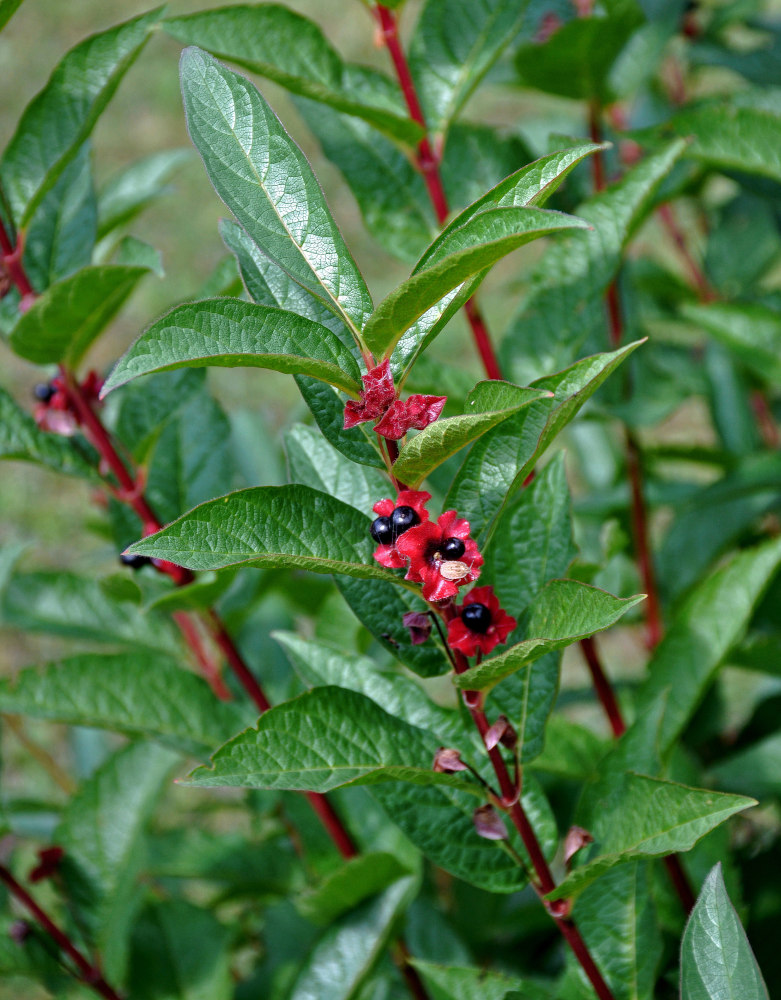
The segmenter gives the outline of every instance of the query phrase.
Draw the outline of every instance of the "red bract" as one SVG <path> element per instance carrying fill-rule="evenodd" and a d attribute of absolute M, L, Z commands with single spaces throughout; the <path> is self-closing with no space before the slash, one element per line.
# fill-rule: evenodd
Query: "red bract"
<path fill-rule="evenodd" d="M 348 400 L 345 405 L 344 420 L 344 428 L 348 429 L 362 422 L 381 417 L 396 399 L 396 392 L 390 367 L 390 363 L 387 359 L 361 377 L 364 387 L 360 395 L 360 401 Z"/>
<path fill-rule="evenodd" d="M 397 507 L 406 506 L 411 507 L 417 515 L 421 523 L 429 521 L 429 513 L 424 506 L 431 498 L 431 494 L 426 491 L 403 490 L 399 493 L 396 501 L 389 499 L 383 499 L 374 504 L 373 511 L 379 516 L 390 518 Z M 407 560 L 397 552 L 396 544 L 380 544 L 375 551 L 374 559 L 387 568 L 402 568 Z"/>
<path fill-rule="evenodd" d="M 446 511 L 438 519 L 436 524 L 432 522 L 421 524 L 410 529 L 397 540 L 396 547 L 398 553 L 411 561 L 406 579 L 423 583 L 422 597 L 430 601 L 441 601 L 456 596 L 458 588 L 474 581 L 478 577 L 483 561 L 476 544 L 469 536 L 470 530 L 469 522 L 459 519 L 455 511 Z M 442 549 L 446 540 L 455 538 L 464 542 L 464 551 L 458 560 L 444 558 Z"/>
<path fill-rule="evenodd" d="M 474 656 L 479 652 L 484 655 L 489 653 L 499 644 L 506 642 L 507 638 L 517 625 L 516 619 L 506 613 L 500 606 L 492 587 L 487 586 L 474 589 L 464 597 L 463 603 L 457 607 L 458 616 L 448 621 L 448 645 L 467 656 Z M 461 616 L 463 609 L 474 604 L 479 604 L 486 608 L 490 614 L 490 622 L 484 631 L 474 631 L 467 626 Z"/>
<path fill-rule="evenodd" d="M 402 438 L 411 427 L 421 430 L 438 419 L 448 398 L 416 394 L 404 401 L 396 400 L 390 405 L 382 419 L 375 426 L 375 431 L 387 439 L 398 440 Z"/>
<path fill-rule="evenodd" d="M 61 861 L 65 853 L 63 848 L 58 846 L 38 850 L 39 863 L 31 870 L 28 876 L 29 880 L 34 883 L 51 877 L 57 873 Z"/>

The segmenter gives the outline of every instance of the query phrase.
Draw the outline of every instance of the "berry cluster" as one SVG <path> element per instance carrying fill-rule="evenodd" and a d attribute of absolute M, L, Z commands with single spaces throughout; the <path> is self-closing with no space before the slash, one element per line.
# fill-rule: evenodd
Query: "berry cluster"
<path fill-rule="evenodd" d="M 469 522 L 459 518 L 456 511 L 446 511 L 433 523 L 425 506 L 432 496 L 424 491 L 402 490 L 395 501 L 386 498 L 374 504 L 373 511 L 378 515 L 372 523 L 370 533 L 378 546 L 373 557 L 386 568 L 407 567 L 406 579 L 422 583 L 422 598 L 437 603 L 452 600 L 460 588 L 477 580 L 484 560 L 470 534 Z M 490 586 L 474 589 L 448 622 L 448 643 L 467 656 L 487 653 L 504 641 L 516 625 L 515 619 L 503 612 Z"/>
<path fill-rule="evenodd" d="M 447 398 L 416 394 L 403 401 L 398 399 L 388 359 L 370 370 L 362 377 L 363 387 L 359 401 L 349 400 L 345 403 L 344 428 L 348 429 L 362 422 L 377 420 L 374 429 L 376 433 L 389 440 L 399 440 L 412 428 L 421 430 L 439 418 Z"/>

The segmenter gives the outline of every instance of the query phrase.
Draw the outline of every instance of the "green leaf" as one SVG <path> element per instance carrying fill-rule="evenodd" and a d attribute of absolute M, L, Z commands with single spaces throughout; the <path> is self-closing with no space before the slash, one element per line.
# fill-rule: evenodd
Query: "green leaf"
<path fill-rule="evenodd" d="M 129 600 L 114 598 L 98 579 L 81 577 L 76 574 L 60 571 L 15 574 L 0 597 L 0 622 L 15 628 L 86 641 L 135 646 L 180 655 L 181 649 L 172 625 L 164 616 L 142 612 L 138 605 Z"/>
<path fill-rule="evenodd" d="M 323 492 L 360 510 L 370 511 L 374 503 L 385 496 L 389 490 L 388 477 L 376 469 L 349 461 L 329 443 L 317 429 L 301 424 L 294 424 L 285 434 L 285 448 L 287 455 L 290 482 L 303 484 Z"/>
<path fill-rule="evenodd" d="M 513 386 L 507 382 L 479 383 L 476 391 L 467 398 L 464 415 L 439 419 L 411 438 L 403 447 L 394 465 L 394 475 L 415 490 L 441 464 L 464 447 L 529 405 L 545 397 L 545 393 L 538 390 Z"/>
<path fill-rule="evenodd" d="M 522 492 L 516 505 L 503 516 L 498 525 L 490 551 L 490 557 L 481 574 L 481 584 L 493 584 L 502 606 L 516 613 L 525 608 L 550 579 L 563 577 L 577 552 L 572 536 L 571 501 L 566 475 L 564 453 L 558 453 Z"/>
<path fill-rule="evenodd" d="M 724 171 L 739 171 L 781 182 L 781 154 L 778 147 L 778 136 L 781 125 L 781 105 L 777 92 L 757 89 L 732 94 L 728 103 L 721 98 L 688 106 L 663 126 L 663 133 L 680 135 L 690 139 L 686 155 L 703 163 L 712 169 Z"/>
<path fill-rule="evenodd" d="M 619 272 L 624 248 L 652 206 L 655 193 L 685 149 L 685 143 L 677 140 L 642 161 L 626 173 L 623 179 L 577 207 L 578 216 L 593 226 L 594 233 L 577 233 L 550 246 L 532 273 L 530 287 L 500 349 L 500 362 L 506 377 L 523 385 L 547 372 L 558 370 L 572 363 L 585 343 L 588 350 L 599 350 L 606 340 L 604 293 Z"/>
<path fill-rule="evenodd" d="M 727 346 L 742 363 L 761 379 L 773 383 L 781 383 L 781 313 L 760 304 L 740 303 L 710 303 L 705 305 L 697 304 L 684 304 L 681 308 L 681 315 Z"/>
<path fill-rule="evenodd" d="M 278 83 L 293 93 L 362 119 L 395 138 L 412 145 L 419 139 L 422 130 L 407 115 L 399 89 L 385 78 L 371 70 L 372 86 L 361 87 L 353 76 L 364 68 L 348 66 L 344 63 L 314 22 L 280 5 L 269 3 L 257 6 L 239 5 L 168 19 L 162 23 L 164 30 L 186 45 L 197 45 L 213 54 Z"/>
<path fill-rule="evenodd" d="M 296 314 L 232 298 L 218 298 L 179 306 L 151 325 L 121 358 L 110 375 L 103 390 L 104 394 L 142 375 L 185 367 L 211 366 L 224 367 L 260 367 L 291 374 L 306 374 L 326 381 L 356 397 L 360 388 L 358 367 L 352 356 L 331 331 Z"/>
<path fill-rule="evenodd" d="M 520 207 L 491 209 L 481 213 L 451 234 L 428 259 L 424 269 L 416 272 L 383 300 L 372 314 L 364 329 L 364 338 L 369 348 L 377 355 L 389 356 L 401 336 L 428 310 L 450 291 L 472 276 L 489 268 L 504 256 L 538 238 L 561 231 L 589 228 L 587 223 L 574 217 L 535 208 Z"/>
<path fill-rule="evenodd" d="M 686 927 L 681 946 L 681 1000 L 769 1000 L 769 994 L 743 928 L 726 891 L 720 863 L 708 875 Z"/>
<path fill-rule="evenodd" d="M 419 596 L 385 581 L 373 580 L 359 580 L 346 576 L 337 575 L 334 581 L 356 617 L 391 655 L 421 677 L 435 677 L 448 672 L 452 668 L 444 653 L 431 643 L 416 645 L 412 644 L 409 630 L 403 623 L 403 615 L 409 611 L 421 611 L 421 604 Z"/>
<path fill-rule="evenodd" d="M 545 746 L 541 753 L 536 756 L 531 766 L 534 770 L 583 782 L 590 778 L 605 753 L 607 743 L 589 729 L 573 722 L 561 715 L 555 714 L 547 721 Z"/>
<path fill-rule="evenodd" d="M 234 986 L 230 966 L 231 931 L 223 925 L 207 910 L 180 899 L 170 899 L 146 905 L 133 929 L 129 970 L 129 992 L 135 1000 L 231 1000 Z"/>
<path fill-rule="evenodd" d="M 332 685 L 358 692 L 369 698 L 391 715 L 413 726 L 426 730 L 436 736 L 442 745 L 451 746 L 470 738 L 459 713 L 436 704 L 414 680 L 399 673 L 380 672 L 372 660 L 325 643 L 305 640 L 294 634 L 276 631 L 271 636 L 281 644 L 297 673 L 308 687 Z"/>
<path fill-rule="evenodd" d="M 372 556 L 374 546 L 369 534 L 370 519 L 350 506 L 306 486 L 290 485 L 240 490 L 196 507 L 160 531 L 130 546 L 129 553 L 165 559 L 194 570 L 212 570 L 234 565 L 251 565 L 304 569 L 324 573 L 343 573 L 365 579 L 378 579 L 402 584 L 398 577 L 375 562 Z"/>
<path fill-rule="evenodd" d="M 423 108 L 423 114 L 429 130 L 436 134 L 444 134 L 480 82 L 517 35 L 527 6 L 514 0 L 428 0 L 420 14 L 410 45 L 410 66 Z"/>
<path fill-rule="evenodd" d="M 0 30 L 2 30 L 22 3 L 22 0 L 0 0 Z"/>
<path fill-rule="evenodd" d="M 375 444 L 368 439 L 364 423 L 349 429 L 344 429 L 344 400 L 330 385 L 305 376 L 294 376 L 297 385 L 319 428 L 326 440 L 351 461 L 367 466 L 384 469 L 385 465 Z M 376 440 L 376 435 L 370 432 Z"/>
<path fill-rule="evenodd" d="M 775 733 L 720 761 L 709 772 L 709 779 L 719 787 L 762 799 L 781 796 L 781 734 Z"/>
<path fill-rule="evenodd" d="M 644 20 L 642 8 L 629 0 L 620 0 L 620 3 L 608 3 L 602 16 L 577 17 L 560 27 L 542 45 L 536 40 L 517 49 L 515 63 L 519 81 L 522 85 L 572 99 L 594 100 L 602 104 L 611 103 L 616 97 L 611 72 L 617 59 L 631 36 Z"/>
<path fill-rule="evenodd" d="M 193 153 L 188 149 L 174 149 L 151 154 L 140 159 L 110 178 L 100 191 L 98 201 L 98 238 L 102 239 L 109 233 L 132 220 L 144 209 L 172 190 L 165 182 L 171 173 L 188 161 Z"/>
<path fill-rule="evenodd" d="M 185 369 L 172 374 L 154 376 L 126 387 L 119 397 L 114 397 L 118 408 L 114 426 L 114 431 L 139 464 L 145 464 L 150 452 L 166 424 L 177 417 L 188 405 L 192 397 L 203 397 L 206 371 L 202 370 Z"/>
<path fill-rule="evenodd" d="M 0 161 L 0 176 L 17 224 L 21 228 L 26 226 L 45 194 L 50 190 L 90 133 L 124 75 L 140 52 L 161 15 L 162 7 L 108 30 L 89 37 L 70 50 L 55 69 L 46 85 L 28 105 Z"/>
<path fill-rule="evenodd" d="M 578 928 L 609 987 L 615 1000 L 653 1000 L 659 963 L 662 956 L 662 934 L 651 893 L 649 863 L 636 861 L 630 864 L 621 865 L 604 874 L 596 884 L 590 886 L 578 897 L 573 916 Z M 565 982 L 572 982 L 580 988 L 575 995 L 590 999 L 594 991 L 574 956 L 568 956 L 568 970 Z M 561 995 L 568 995 L 563 987 Z"/>
<path fill-rule="evenodd" d="M 226 69 L 205 53 L 191 47 L 182 53 L 181 78 L 188 129 L 217 192 L 255 242 L 267 256 L 357 332 L 372 312 L 371 297 L 332 217 L 310 165 L 255 87 L 241 76 Z"/>
<path fill-rule="evenodd" d="M 432 767 L 433 756 L 439 745 L 431 734 L 391 716 L 370 699 L 356 692 L 333 686 L 322 686 L 266 712 L 258 721 L 257 728 L 244 731 L 214 753 L 211 767 L 198 767 L 187 779 L 189 784 L 211 787 L 227 786 L 327 792 L 339 787 L 390 781 L 404 781 L 423 786 L 441 784 L 473 793 L 479 798 L 483 793 L 477 785 L 434 772 Z"/>
<path fill-rule="evenodd" d="M 29 310 L 22 315 L 13 330 L 9 342 L 13 350 L 22 357 L 39 364 L 63 362 L 72 367 L 76 366 L 92 343 L 120 309 L 139 281 L 149 270 L 145 267 L 132 267 L 117 265 L 88 266 L 53 285 L 36 300 Z"/>
<path fill-rule="evenodd" d="M 307 101 L 298 101 L 297 106 L 307 124 L 318 140 L 326 157 L 340 170 L 356 200 L 367 231 L 388 253 L 411 264 L 415 262 L 431 241 L 437 229 L 422 176 L 394 144 L 381 136 L 367 123 Z"/>
<path fill-rule="evenodd" d="M 504 973 L 482 968 L 465 966 L 447 966 L 413 958 L 412 964 L 420 974 L 433 1000 L 474 1000 L 477 996 L 482 1000 L 504 1000 L 509 991 L 516 990 L 523 996 L 524 1000 L 549 1000 L 550 994 L 547 990 L 532 983 Z"/>
<path fill-rule="evenodd" d="M 57 182 L 40 203 L 25 234 L 23 262 L 28 277 L 34 289 L 42 291 L 55 282 L 90 264 L 96 237 L 96 219 L 97 211 L 90 158 L 90 144 L 86 142 L 62 173 Z"/>
<path fill-rule="evenodd" d="M 536 402 L 479 440 L 470 450 L 443 504 L 446 509 L 455 509 L 470 522 L 481 547 L 485 546 L 495 529 L 499 516 L 552 441 L 614 370 L 638 347 L 640 342 L 636 342 L 616 351 L 583 359 L 562 372 L 538 380 L 532 387 L 553 392 L 553 399 Z"/>
<path fill-rule="evenodd" d="M 39 428 L 31 416 L 20 408 L 10 396 L 0 387 L 0 459 L 14 459 L 32 462 L 65 474 L 77 476 L 94 481 L 99 479 L 97 472 L 79 450 L 73 439 L 49 433 Z"/>
<path fill-rule="evenodd" d="M 179 757 L 171 751 L 154 744 L 134 743 L 112 755 L 79 789 L 69 801 L 54 840 L 65 849 L 63 874 L 69 893 L 102 956 L 107 979 L 123 979 L 127 960 L 128 934 L 143 891 L 137 880 L 144 860 L 142 841 L 144 832 L 164 785 Z"/>
<path fill-rule="evenodd" d="M 141 266 L 152 272 L 159 278 L 163 278 L 165 274 L 161 252 L 151 245 L 130 235 L 120 238 L 111 257 L 112 263 L 127 266 Z"/>
<path fill-rule="evenodd" d="M 681 608 L 649 663 L 648 677 L 636 693 L 636 710 L 639 717 L 648 711 L 650 706 L 665 699 L 660 735 L 660 746 L 663 752 L 672 746 L 700 702 L 722 661 L 746 630 L 754 609 L 781 564 L 781 539 L 772 539 L 764 544 L 738 554 L 726 565 L 717 570 L 696 587 Z M 667 691 L 674 691 L 674 697 L 666 698 Z M 686 671 L 681 671 L 681 664 L 687 664 Z"/>
<path fill-rule="evenodd" d="M 181 669 L 171 658 L 145 653 L 83 654 L 64 660 L 22 670 L 13 678 L 0 681 L 0 712 L 14 713 L 73 725 L 97 727 L 154 739 L 182 752 L 207 758 L 214 746 L 224 741 L 253 716 L 233 703 L 219 702 L 205 681 L 191 672 Z"/>
<path fill-rule="evenodd" d="M 506 177 L 458 214 L 442 231 L 422 256 L 416 267 L 416 271 L 424 268 L 429 259 L 436 255 L 440 247 L 454 232 L 483 211 L 496 208 L 542 206 L 555 192 L 571 171 L 588 156 L 606 148 L 605 144 L 588 143 L 549 154 L 523 167 Z"/>
<path fill-rule="evenodd" d="M 394 855 L 381 852 L 369 852 L 347 860 L 343 866 L 330 875 L 317 887 L 309 890 L 296 900 L 296 906 L 305 918 L 321 926 L 327 926 L 345 913 L 372 896 L 380 892 L 402 877 L 409 873 Z"/>
<path fill-rule="evenodd" d="M 590 858 L 566 876 L 548 898 L 573 898 L 603 874 L 618 865 L 639 857 L 661 856 L 691 849 L 700 838 L 733 815 L 756 804 L 753 799 L 695 788 L 629 772 L 621 780 L 611 783 L 609 792 L 598 802 L 593 803 L 591 832 L 596 840 Z"/>
<path fill-rule="evenodd" d="M 562 648 L 612 626 L 631 608 L 644 599 L 645 594 L 623 599 L 615 597 L 597 588 L 571 580 L 554 580 L 542 589 L 532 606 L 527 632 L 531 636 L 500 654 L 487 659 L 454 678 L 456 685 L 464 689 L 475 690 L 488 688 L 546 653 Z"/>
<path fill-rule="evenodd" d="M 396 923 L 415 895 L 418 887 L 415 878 L 405 878 L 398 881 L 375 900 L 365 904 L 333 926 L 316 945 L 295 982 L 290 993 L 290 1000 L 354 1000 L 391 939 Z"/>

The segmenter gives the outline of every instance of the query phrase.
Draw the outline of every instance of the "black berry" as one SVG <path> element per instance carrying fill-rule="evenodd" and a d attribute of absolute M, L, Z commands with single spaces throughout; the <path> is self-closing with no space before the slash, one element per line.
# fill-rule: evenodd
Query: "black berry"
<path fill-rule="evenodd" d="M 397 538 L 410 528 L 420 523 L 420 518 L 413 508 L 409 506 L 403 505 L 395 509 L 391 517 L 391 521 L 394 537 Z"/>
<path fill-rule="evenodd" d="M 464 607 L 461 612 L 461 618 L 464 624 L 470 631 L 481 634 L 485 634 L 492 622 L 492 617 L 489 608 L 480 603 L 472 603 Z"/>
<path fill-rule="evenodd" d="M 444 541 L 441 551 L 445 560 L 459 560 L 465 554 L 465 544 L 460 538 L 451 537 Z"/>
<path fill-rule="evenodd" d="M 150 563 L 150 559 L 146 556 L 131 554 L 123 554 L 119 557 L 122 564 L 134 570 L 136 570 Z"/>
<path fill-rule="evenodd" d="M 372 524 L 370 529 L 370 533 L 375 542 L 381 545 L 387 545 L 392 543 L 393 539 L 393 531 L 390 518 L 386 516 L 382 516 L 375 519 Z"/>
<path fill-rule="evenodd" d="M 34 398 L 42 402 L 47 403 L 51 400 L 55 393 L 55 388 L 49 383 L 37 383 L 33 389 L 33 394 Z"/>

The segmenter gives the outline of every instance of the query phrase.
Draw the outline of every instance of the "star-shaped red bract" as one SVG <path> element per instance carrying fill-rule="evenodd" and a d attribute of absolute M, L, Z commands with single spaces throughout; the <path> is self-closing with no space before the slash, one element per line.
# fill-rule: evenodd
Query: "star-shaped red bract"
<path fill-rule="evenodd" d="M 412 428 L 421 430 L 438 419 L 448 398 L 444 397 L 414 394 L 404 401 L 396 400 L 390 405 L 382 419 L 375 426 L 376 433 L 390 440 L 400 440 Z"/>
<path fill-rule="evenodd" d="M 460 518 L 453 510 L 442 513 L 436 522 L 423 523 L 410 529 L 397 540 L 396 548 L 399 553 L 411 562 L 405 579 L 423 583 L 422 595 L 425 600 L 441 602 L 458 594 L 458 588 L 474 581 L 479 575 L 483 560 L 475 542 L 470 537 L 470 523 Z M 460 539 L 464 545 L 464 550 L 458 559 L 446 559 L 443 550 L 444 543 L 450 539 Z"/>
<path fill-rule="evenodd" d="M 456 608 L 457 616 L 448 621 L 448 643 L 452 649 L 457 650 L 467 656 L 473 656 L 479 653 L 488 654 L 498 645 L 505 642 L 510 634 L 516 627 L 517 621 L 502 609 L 492 587 L 487 586 L 472 589 L 463 599 L 463 603 Z M 475 604 L 484 606 L 490 615 L 490 621 L 483 631 L 476 631 L 468 627 L 461 615 L 465 608 Z"/>
<path fill-rule="evenodd" d="M 348 429 L 360 423 L 381 417 L 396 399 L 396 392 L 390 367 L 390 362 L 387 358 L 379 365 L 368 371 L 366 375 L 360 376 L 365 388 L 360 392 L 360 401 L 348 400 L 345 405 L 344 418 L 344 429 Z"/>
<path fill-rule="evenodd" d="M 426 491 L 402 490 L 396 500 L 386 499 L 381 500 L 374 504 L 373 510 L 377 515 L 390 518 L 397 507 L 407 506 L 413 508 L 421 523 L 429 521 L 429 512 L 424 506 L 431 498 L 431 494 Z M 399 568 L 405 565 L 406 559 L 397 552 L 396 543 L 391 544 L 380 544 L 375 551 L 374 559 L 387 568 Z"/>

